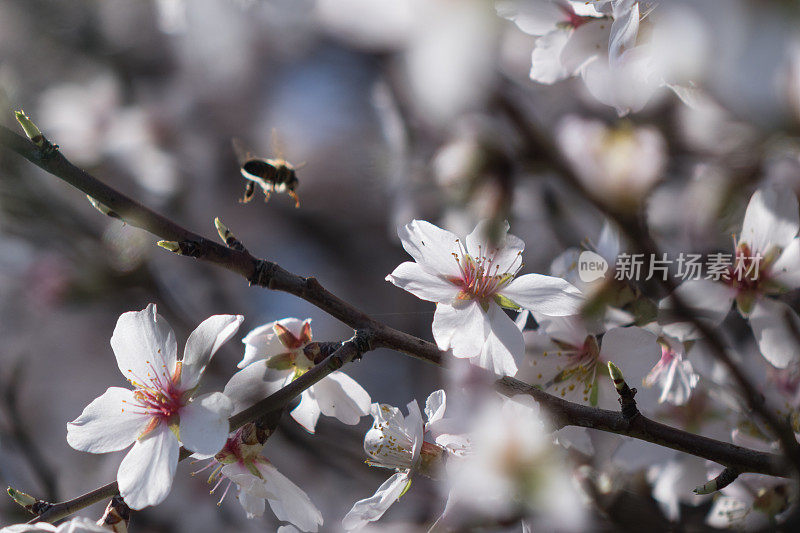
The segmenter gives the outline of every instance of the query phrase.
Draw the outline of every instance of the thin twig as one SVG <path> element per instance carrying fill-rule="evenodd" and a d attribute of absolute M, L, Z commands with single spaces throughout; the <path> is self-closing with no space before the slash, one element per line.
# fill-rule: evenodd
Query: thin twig
<path fill-rule="evenodd" d="M 42 168 L 83 191 L 115 211 L 128 223 L 142 228 L 164 239 L 181 243 L 181 250 L 191 250 L 192 256 L 215 263 L 241 275 L 253 284 L 293 294 L 309 302 L 358 331 L 357 335 L 298 379 L 230 420 L 232 430 L 282 408 L 304 390 L 343 365 L 370 350 L 382 347 L 390 348 L 440 366 L 446 356 L 436 345 L 385 325 L 327 291 L 315 278 L 304 278 L 291 273 L 272 262 L 255 258 L 242 246 L 240 250 L 217 244 L 187 230 L 116 191 L 73 165 L 55 150 L 44 154 L 33 144 L 0 125 L 0 144 L 20 154 Z M 571 425 L 590 428 L 633 437 L 718 462 L 741 471 L 788 477 L 789 472 L 779 455 L 755 451 L 690 433 L 638 416 L 631 420 L 624 418 L 621 414 L 569 402 L 513 378 L 507 377 L 496 381 L 496 388 L 505 395 L 526 394 L 533 396 L 549 414 L 557 427 Z M 112 497 L 118 492 L 117 483 L 111 483 L 70 501 L 55 504 L 35 520 L 57 520 L 99 501 Z M 181 458 L 189 454 L 182 449 Z"/>

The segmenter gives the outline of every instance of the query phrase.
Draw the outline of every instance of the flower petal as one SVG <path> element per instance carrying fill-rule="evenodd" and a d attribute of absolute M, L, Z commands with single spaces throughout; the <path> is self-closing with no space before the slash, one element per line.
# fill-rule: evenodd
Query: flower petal
<path fill-rule="evenodd" d="M 290 522 L 303 531 L 310 532 L 316 532 L 323 521 L 321 513 L 311 501 L 305 492 L 277 470 L 271 463 L 256 462 L 256 467 L 263 477 L 268 491 L 276 497 L 266 499 L 278 520 Z"/>
<path fill-rule="evenodd" d="M 490 329 L 479 356 L 473 360 L 478 365 L 502 376 L 508 375 L 512 376 L 516 374 L 518 369 L 515 358 L 523 356 L 525 349 L 523 335 L 511 318 L 498 306 L 492 305 L 489 309 L 487 316 L 490 325 Z"/>
<path fill-rule="evenodd" d="M 455 299 L 460 291 L 459 287 L 440 276 L 433 274 L 419 263 L 409 262 L 403 262 L 385 279 L 398 287 L 411 293 L 421 299 L 427 301 L 449 303 Z"/>
<path fill-rule="evenodd" d="M 800 215 L 798 211 L 798 201 L 794 192 L 789 190 L 774 188 L 758 189 L 751 198 L 745 213 L 740 240 L 749 244 L 752 252 L 767 253 L 772 245 L 785 249 L 800 230 Z"/>
<path fill-rule="evenodd" d="M 787 368 L 789 364 L 798 359 L 797 347 L 800 340 L 800 317 L 785 303 L 767 298 L 762 298 L 757 301 L 750 317 L 750 324 L 762 355 L 773 365 L 779 368 Z"/>
<path fill-rule="evenodd" d="M 529 310 L 551 316 L 564 316 L 577 314 L 583 301 L 583 296 L 577 288 L 563 279 L 539 274 L 526 274 L 516 278 L 500 291 L 501 295 L 506 296 L 518 305 Z"/>
<path fill-rule="evenodd" d="M 138 510 L 161 503 L 169 494 L 178 462 L 179 450 L 178 440 L 166 424 L 161 423 L 144 438 L 137 441 L 125 457 L 120 465 L 117 476 L 120 493 L 127 505 L 133 509 Z"/>
<path fill-rule="evenodd" d="M 485 220 L 478 223 L 473 231 L 466 238 L 466 245 L 468 253 L 474 258 L 487 257 L 492 257 L 491 269 L 496 269 L 501 273 L 515 270 L 521 263 L 520 256 L 524 249 L 524 242 L 517 237 L 508 233 L 509 225 L 507 221 L 494 228 L 493 222 Z"/>
<path fill-rule="evenodd" d="M 117 387 L 109 387 L 107 391 L 90 403 L 78 418 L 67 424 L 67 442 L 75 449 L 92 453 L 104 453 L 122 450 L 132 444 L 141 434 L 145 429 L 150 421 L 151 417 L 138 413 L 137 403 L 131 390 Z"/>
<path fill-rule="evenodd" d="M 729 286 L 722 283 L 709 280 L 689 280 L 680 284 L 674 292 L 680 299 L 697 317 L 710 325 L 718 325 L 727 316 L 733 302 L 735 291 Z M 663 332 L 682 341 L 700 337 L 699 333 L 693 324 L 686 322 L 673 322 L 680 319 L 673 310 L 673 306 L 669 296 L 659 301 L 659 323 L 663 325 Z"/>
<path fill-rule="evenodd" d="M 229 432 L 229 425 L 228 421 L 233 409 L 233 402 L 221 392 L 216 392 L 196 397 L 180 411 L 180 439 L 184 446 L 194 452 L 206 455 L 216 454 L 226 443 Z"/>
<path fill-rule="evenodd" d="M 412 222 L 398 229 L 398 235 L 401 240 L 403 247 L 412 257 L 415 261 L 433 272 L 439 273 L 445 276 L 459 276 L 459 267 L 451 253 L 458 252 L 457 236 L 424 220 L 413 220 Z"/>
<path fill-rule="evenodd" d="M 183 390 L 188 390 L 196 386 L 205 368 L 217 350 L 235 334 L 244 319 L 243 315 L 214 315 L 204 321 L 190 334 L 185 346 L 180 378 L 180 385 Z"/>
<path fill-rule="evenodd" d="M 431 393 L 426 400 L 426 405 L 424 411 L 426 416 L 427 426 L 443 418 L 446 408 L 446 396 L 445 391 L 440 389 Z"/>
<path fill-rule="evenodd" d="M 342 520 L 342 525 L 346 531 L 350 531 L 359 529 L 363 527 L 369 522 L 378 520 L 398 498 L 410 481 L 408 471 L 402 471 L 394 474 L 388 479 L 378 488 L 373 496 L 356 502 L 353 507 Z"/>
<path fill-rule="evenodd" d="M 442 350 L 452 349 L 454 356 L 462 358 L 472 358 L 480 355 L 483 345 L 488 334 L 488 323 L 480 304 L 474 301 L 458 302 L 453 306 L 441 303 L 437 304 L 432 326 L 433 335 L 438 347 Z"/>
<path fill-rule="evenodd" d="M 548 85 L 564 79 L 569 75 L 561 60 L 561 55 L 564 48 L 568 42 L 571 35 L 571 31 L 560 29 L 556 29 L 537 39 L 532 54 L 531 67 L 529 75 L 532 80 Z"/>
<path fill-rule="evenodd" d="M 800 238 L 795 237 L 790 242 L 773 265 L 769 268 L 770 276 L 787 289 L 793 289 L 800 288 Z"/>
<path fill-rule="evenodd" d="M 321 413 L 319 404 L 312 390 L 313 387 L 301 393 L 301 400 L 297 407 L 290 412 L 292 418 L 302 426 L 306 430 L 311 433 L 315 433 L 315 427 Z"/>
<path fill-rule="evenodd" d="M 172 329 L 164 318 L 157 314 L 156 304 L 149 304 L 143 311 L 123 313 L 119 318 L 110 341 L 120 370 L 126 379 L 147 383 L 154 370 L 168 378 L 172 376 L 177 360 L 177 345 Z"/>
<path fill-rule="evenodd" d="M 360 418 L 369 414 L 371 400 L 369 394 L 353 378 L 342 372 L 338 371 L 331 374 L 313 386 L 313 394 L 323 415 L 334 417 L 348 425 L 359 424 Z"/>
<path fill-rule="evenodd" d="M 233 413 L 237 413 L 253 405 L 257 402 L 276 392 L 291 381 L 293 372 L 270 369 L 266 366 L 265 359 L 249 365 L 233 375 L 226 385 L 223 392 L 233 403 Z"/>

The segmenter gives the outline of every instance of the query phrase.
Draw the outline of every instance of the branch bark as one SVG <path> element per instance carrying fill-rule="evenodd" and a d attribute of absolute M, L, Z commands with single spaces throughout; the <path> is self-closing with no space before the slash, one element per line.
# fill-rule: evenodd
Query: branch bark
<path fill-rule="evenodd" d="M 0 144 L 24 157 L 41 168 L 72 185 L 103 204 L 130 224 L 144 229 L 165 240 L 186 243 L 191 256 L 216 264 L 243 276 L 252 284 L 293 294 L 309 302 L 356 330 L 357 334 L 324 360 L 287 386 L 230 419 L 231 431 L 280 409 L 304 390 L 347 363 L 369 351 L 381 347 L 393 349 L 436 365 L 442 365 L 445 355 L 436 345 L 390 327 L 374 319 L 328 291 L 314 277 L 304 278 L 289 272 L 274 263 L 254 257 L 243 247 L 229 248 L 211 241 L 184 228 L 113 189 L 72 164 L 58 151 L 44 151 L 7 128 L 0 126 Z M 789 477 L 792 472 L 779 455 L 755 451 L 683 431 L 640 416 L 630 420 L 617 413 L 569 402 L 513 378 L 507 377 L 495 381 L 496 389 L 506 395 L 526 394 L 532 396 L 549 414 L 556 428 L 569 425 L 591 428 L 636 438 L 708 459 L 739 471 Z M 91 504 L 114 496 L 119 490 L 115 481 L 69 501 L 52 505 L 33 521 L 55 521 Z M 185 450 L 181 450 L 181 460 L 190 454 Z"/>

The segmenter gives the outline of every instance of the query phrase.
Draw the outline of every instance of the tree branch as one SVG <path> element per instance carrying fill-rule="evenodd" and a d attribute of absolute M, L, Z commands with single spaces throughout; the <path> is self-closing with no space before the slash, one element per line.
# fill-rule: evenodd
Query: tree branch
<path fill-rule="evenodd" d="M 130 224 L 144 229 L 164 239 L 184 244 L 180 251 L 191 251 L 188 255 L 214 263 L 241 275 L 253 284 L 293 294 L 305 300 L 357 330 L 356 335 L 317 365 L 285 387 L 230 419 L 231 431 L 280 409 L 304 390 L 367 351 L 382 347 L 390 348 L 441 366 L 445 355 L 436 345 L 390 327 L 376 320 L 329 292 L 314 278 L 306 278 L 290 273 L 274 263 L 253 257 L 243 246 L 228 248 L 189 231 L 111 188 L 69 162 L 57 151 L 45 151 L 4 127 L 0 125 L 0 144 L 21 155 L 38 166 L 79 189 L 106 206 Z M 630 420 L 621 414 L 569 402 L 513 378 L 506 377 L 496 381 L 496 388 L 505 395 L 526 394 L 531 396 L 546 410 L 557 428 L 569 425 L 591 428 L 633 437 L 711 460 L 742 472 L 752 472 L 789 478 L 790 472 L 780 456 L 756 451 L 690 433 L 638 416 Z M 118 493 L 118 487 L 115 481 L 67 502 L 53 504 L 33 521 L 54 521 Z M 180 459 L 187 457 L 189 452 L 182 449 Z"/>

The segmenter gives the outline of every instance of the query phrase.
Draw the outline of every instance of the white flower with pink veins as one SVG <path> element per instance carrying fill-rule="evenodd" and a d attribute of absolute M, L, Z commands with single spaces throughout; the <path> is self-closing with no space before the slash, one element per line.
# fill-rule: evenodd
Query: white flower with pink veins
<path fill-rule="evenodd" d="M 706 273 L 706 279 L 685 280 L 675 291 L 684 304 L 691 308 L 694 314 L 710 325 L 719 324 L 727 315 L 734 301 L 741 315 L 748 318 L 760 351 L 769 363 L 779 368 L 785 368 L 798 360 L 796 345 L 796 332 L 800 326 L 800 318 L 790 306 L 770 296 L 800 288 L 800 215 L 797 197 L 793 191 L 777 188 L 758 189 L 752 196 L 745 213 L 741 235 L 735 242 L 734 253 L 728 256 L 730 266 L 716 273 Z M 676 322 L 663 326 L 665 332 L 681 340 L 693 339 L 701 336 L 692 323 Z M 659 304 L 662 311 L 661 322 L 670 321 L 672 305 L 667 297 Z"/>
<path fill-rule="evenodd" d="M 243 409 L 283 387 L 306 372 L 317 363 L 312 358 L 320 356 L 318 344 L 312 341 L 311 319 L 301 321 L 295 318 L 287 318 L 257 327 L 246 335 L 242 342 L 246 345 L 244 357 L 238 366 L 243 369 L 232 376 L 224 391 L 235 403 L 235 412 Z M 312 386 L 302 392 L 300 404 L 289 413 L 307 432 L 314 433 L 320 414 L 331 416 L 348 425 L 358 424 L 361 418 L 369 413 L 370 396 L 355 380 L 342 371 L 334 371 Z"/>
<path fill-rule="evenodd" d="M 386 279 L 421 299 L 437 303 L 432 329 L 438 348 L 451 351 L 455 357 L 465 358 L 500 375 L 513 375 L 518 371 L 515 359 L 524 353 L 523 335 L 503 309 L 527 309 L 548 316 L 566 316 L 578 313 L 583 297 L 578 289 L 563 279 L 537 274 L 517 276 L 523 265 L 521 258 L 525 243 L 508 232 L 508 224 L 501 225 L 493 242 L 487 237 L 488 222 L 481 222 L 463 241 L 451 233 L 425 221 L 415 220 L 398 230 L 402 245 L 415 261 L 402 263 Z"/>
<path fill-rule="evenodd" d="M 178 360 L 175 336 L 167 321 L 158 314 L 154 303 L 142 311 L 125 313 L 120 316 L 111 339 L 111 343 L 119 369 L 135 389 L 111 387 L 102 395 L 90 403 L 79 417 L 67 425 L 67 442 L 75 449 L 92 453 L 105 453 L 122 450 L 134 444 L 120 465 L 117 476 L 120 493 L 128 506 L 136 510 L 162 502 L 170 491 L 178 460 L 180 445 L 199 454 L 212 455 L 219 451 L 226 442 L 229 431 L 228 419 L 233 407 L 231 400 L 219 392 L 193 397 L 207 365 L 218 348 L 236 333 L 244 317 L 231 315 L 215 315 L 205 320 L 188 336 L 182 360 Z"/>

